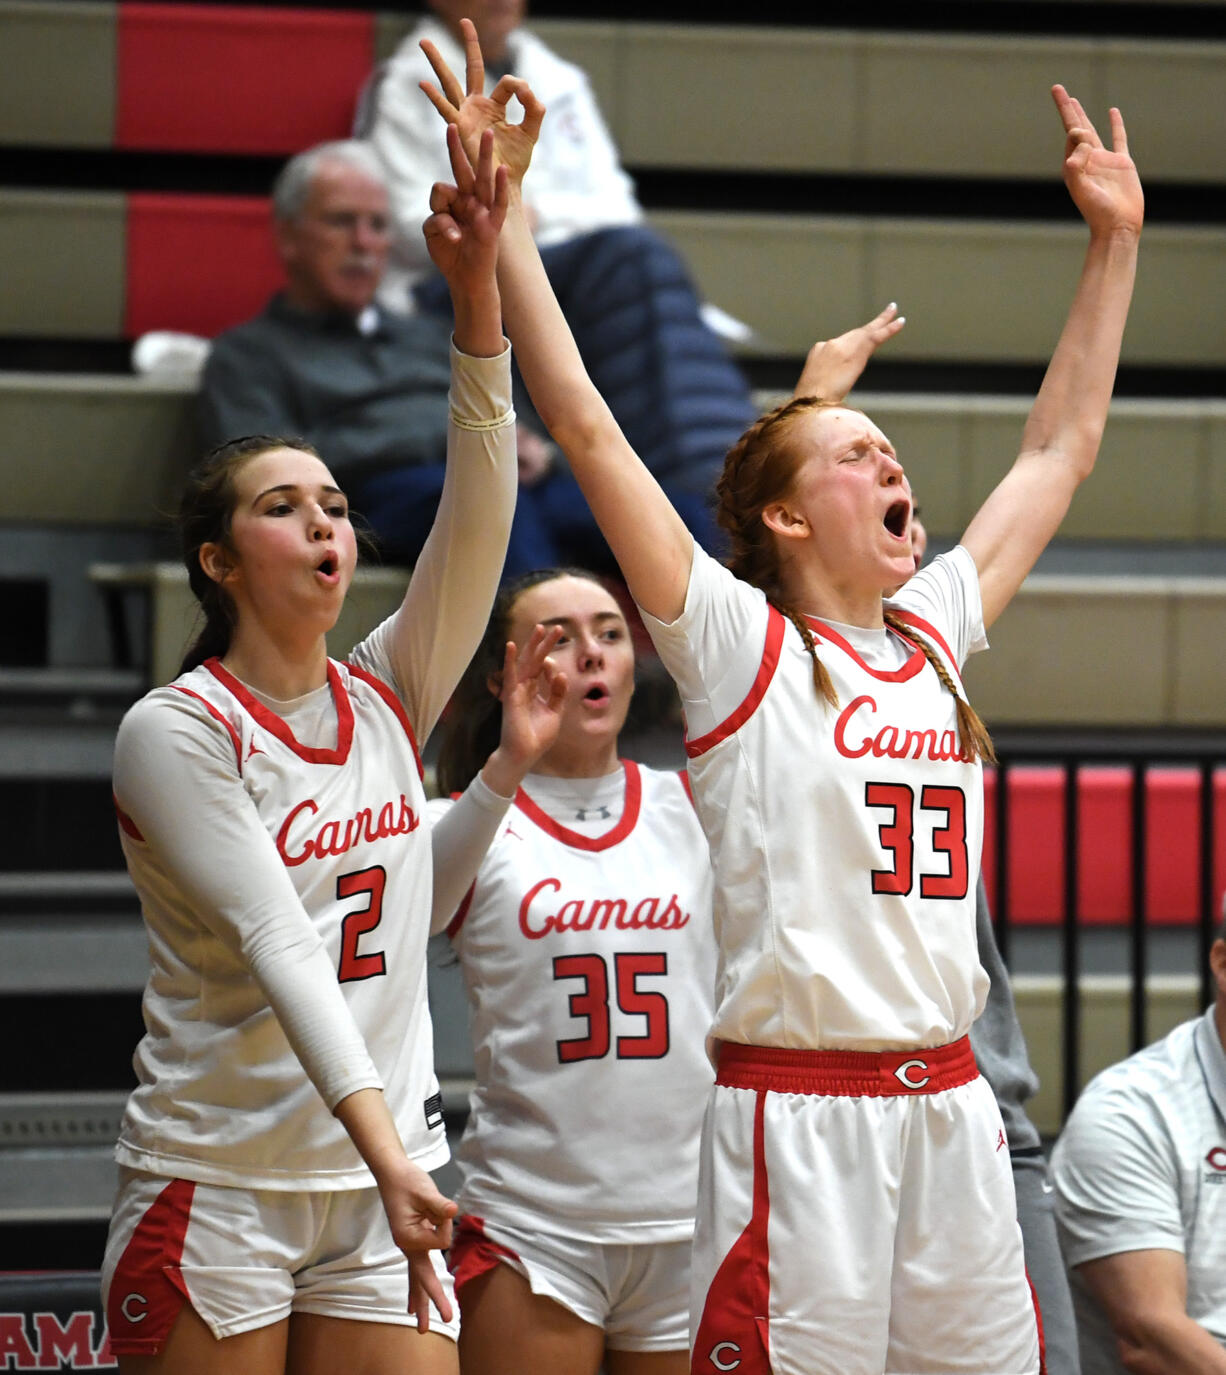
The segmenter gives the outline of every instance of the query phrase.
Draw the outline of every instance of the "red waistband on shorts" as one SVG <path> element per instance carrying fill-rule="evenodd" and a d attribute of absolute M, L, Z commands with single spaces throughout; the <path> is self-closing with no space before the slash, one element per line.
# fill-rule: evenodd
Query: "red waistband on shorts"
<path fill-rule="evenodd" d="M 771 1092 L 839 1096 L 897 1096 L 937 1093 L 972 1081 L 980 1074 L 967 1036 L 953 1043 L 931 1048 L 902 1051 L 864 1052 L 811 1050 L 753 1046 L 724 1041 L 720 1048 L 716 1083 L 721 1086 Z"/>

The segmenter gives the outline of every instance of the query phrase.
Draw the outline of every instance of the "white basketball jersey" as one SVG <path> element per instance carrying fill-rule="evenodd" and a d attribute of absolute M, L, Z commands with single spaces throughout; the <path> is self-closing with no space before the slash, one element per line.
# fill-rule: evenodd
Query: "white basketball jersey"
<path fill-rule="evenodd" d="M 431 878 L 429 830 L 416 747 L 401 702 L 387 685 L 355 666 L 328 663 L 328 678 L 337 717 L 336 748 L 311 748 L 298 743 L 286 723 L 254 697 L 214 659 L 150 696 L 174 695 L 192 709 L 184 736 L 228 733 L 238 776 L 331 960 L 346 1002 L 364 1040 L 409 1155 L 428 1169 L 447 1158 L 427 1007 L 425 965 Z M 367 1187 L 372 1180 L 351 1141 L 306 1075 L 243 955 L 210 931 L 208 917 L 193 909 L 131 821 L 121 816 L 123 848 L 149 930 L 152 969 L 144 1003 L 147 1029 L 134 1058 L 140 1085 L 129 1102 L 117 1155 L 121 1164 L 195 1180 L 260 1188 L 311 1189 Z M 198 829 L 205 844 L 210 820 L 183 798 L 183 826 Z"/>
<path fill-rule="evenodd" d="M 459 1199 L 463 1212 L 612 1244 L 686 1239 L 693 1231 L 700 1122 L 713 1076 L 703 1048 L 712 1013 L 715 959 L 711 920 L 711 876 L 707 845 L 681 778 L 626 762 L 623 816 L 601 836 L 583 835 L 555 822 L 521 789 L 488 853 L 469 896 L 449 928 L 468 989 L 478 1085 L 458 1158 L 464 1173 Z"/>
<path fill-rule="evenodd" d="M 954 699 L 919 648 L 907 643 L 897 670 L 874 670 L 836 630 L 813 619 L 810 623 L 840 704 L 833 708 L 816 694 L 812 662 L 796 627 L 722 567 L 695 559 L 710 596 L 747 598 L 755 636 L 742 642 L 757 663 L 757 675 L 740 706 L 713 729 L 687 742 L 690 778 L 715 867 L 715 913 L 721 955 L 714 1036 L 748 1044 L 797 1048 L 866 1050 L 944 1044 L 966 1034 L 986 995 L 987 980 L 977 960 L 974 907 L 983 825 L 981 768 L 960 752 Z M 959 668 L 947 646 L 950 632 L 910 616 L 910 622 L 941 655 L 956 683 Z"/>

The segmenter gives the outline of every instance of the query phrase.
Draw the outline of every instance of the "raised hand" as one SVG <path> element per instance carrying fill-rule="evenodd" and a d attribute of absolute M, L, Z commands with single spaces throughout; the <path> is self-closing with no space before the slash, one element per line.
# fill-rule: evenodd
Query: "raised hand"
<path fill-rule="evenodd" d="M 431 214 L 422 227 L 431 259 L 454 291 L 475 291 L 493 280 L 499 234 L 507 209 L 507 172 L 493 165 L 493 135 L 484 136 L 479 142 L 475 168 L 465 152 L 453 126 L 448 128 L 448 145 L 455 184 L 435 183 L 430 196 Z"/>
<path fill-rule="evenodd" d="M 870 321 L 830 340 L 818 341 L 811 347 L 792 397 L 817 397 L 829 401 L 841 401 L 853 387 L 876 349 L 900 331 L 905 323 L 895 303 L 891 303 Z"/>
<path fill-rule="evenodd" d="M 537 625 L 521 652 L 512 641 L 507 643 L 498 694 L 502 705 L 502 728 L 498 751 L 510 766 L 523 773 L 527 772 L 557 739 L 567 686 L 566 674 L 548 657 L 563 633 L 559 626 L 544 627 Z"/>
<path fill-rule="evenodd" d="M 1067 133 L 1063 171 L 1065 183 L 1075 204 L 1093 233 L 1140 232 L 1144 214 L 1144 198 L 1137 170 L 1129 154 L 1123 118 L 1117 107 L 1110 110 L 1112 149 L 1106 148 L 1079 101 L 1059 85 L 1054 85 L 1052 95 Z"/>
<path fill-rule="evenodd" d="M 432 42 L 422 39 L 421 46 L 438 79 L 439 87 L 429 82 L 420 82 L 420 87 L 445 121 L 458 128 L 469 158 L 475 160 L 482 135 L 488 128 L 494 132 L 494 158 L 497 166 L 505 166 L 513 181 L 520 182 L 526 171 L 540 130 L 545 108 L 532 92 L 526 81 L 510 75 L 501 78 L 489 96 L 484 95 L 484 63 L 475 26 L 465 18 L 461 23 L 466 52 L 466 84 L 463 88 Z M 522 122 L 513 125 L 508 118 L 508 105 L 513 96 L 525 110 Z"/>

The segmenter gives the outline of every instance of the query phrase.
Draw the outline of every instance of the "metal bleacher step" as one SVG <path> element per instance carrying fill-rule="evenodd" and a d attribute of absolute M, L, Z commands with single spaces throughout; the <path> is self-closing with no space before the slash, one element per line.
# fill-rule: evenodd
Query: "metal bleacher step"
<path fill-rule="evenodd" d="M 137 993 L 143 988 L 148 970 L 147 942 L 136 896 L 125 871 L 21 871 L 0 874 L 0 994 L 72 995 L 86 993 Z"/>
<path fill-rule="evenodd" d="M 0 722 L 116 722 L 145 689 L 144 675 L 138 669 L 97 667 L 66 668 L 62 667 L 0 668 Z"/>
<path fill-rule="evenodd" d="M 117 1182 L 113 1153 L 127 1096 L 126 1091 L 94 1091 L 0 1094 L 0 1225 L 32 1222 L 101 1221 L 109 1216 Z M 472 1079 L 460 1076 L 439 1079 L 452 1144 L 467 1112 Z"/>

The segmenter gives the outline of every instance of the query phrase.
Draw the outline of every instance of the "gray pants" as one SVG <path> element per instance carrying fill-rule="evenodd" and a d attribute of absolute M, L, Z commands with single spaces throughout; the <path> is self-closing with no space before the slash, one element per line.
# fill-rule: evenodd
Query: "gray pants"
<path fill-rule="evenodd" d="M 1027 1269 L 1039 1303 L 1046 1349 L 1046 1368 L 1049 1375 L 1080 1375 L 1076 1328 L 1066 1271 L 1058 1241 L 1054 1215 L 1054 1197 L 1047 1174 L 1047 1163 L 1040 1150 L 1033 1153 L 1012 1154 L 1011 1158 L 1019 1224 L 1022 1232 Z"/>

